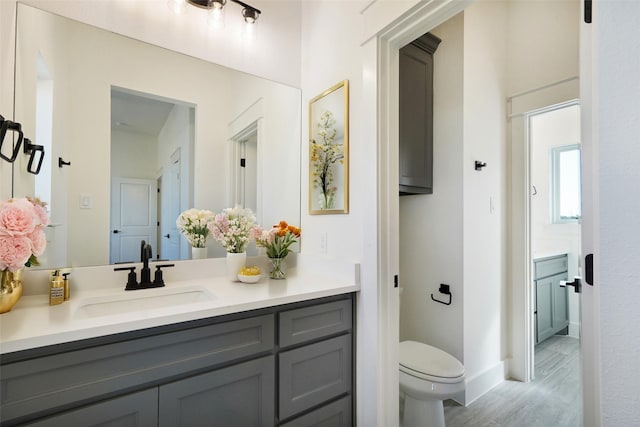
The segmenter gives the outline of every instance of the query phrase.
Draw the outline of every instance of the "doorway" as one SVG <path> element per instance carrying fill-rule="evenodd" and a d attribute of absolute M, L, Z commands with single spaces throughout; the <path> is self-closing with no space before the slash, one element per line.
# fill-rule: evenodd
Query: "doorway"
<path fill-rule="evenodd" d="M 152 245 L 154 258 L 167 260 L 188 259 L 190 255 L 186 241 L 180 238 L 175 223 L 179 213 L 191 205 L 189 188 L 192 175 L 189 161 L 195 142 L 193 130 L 194 126 L 195 107 L 180 101 L 118 87 L 111 87 L 111 202 L 110 263 L 131 262 L 140 261 L 139 250 L 141 239 Z M 126 223 L 134 227 L 125 227 Z"/>
<path fill-rule="evenodd" d="M 529 310 L 534 316 L 532 337 L 536 346 L 555 334 L 568 336 L 576 339 L 580 339 L 580 295 L 565 285 L 581 274 L 580 257 L 581 239 L 580 142 L 580 108 L 577 100 L 562 104 L 550 106 L 526 114 L 530 155 L 529 167 L 531 183 L 530 202 L 531 258 L 533 303 Z"/>

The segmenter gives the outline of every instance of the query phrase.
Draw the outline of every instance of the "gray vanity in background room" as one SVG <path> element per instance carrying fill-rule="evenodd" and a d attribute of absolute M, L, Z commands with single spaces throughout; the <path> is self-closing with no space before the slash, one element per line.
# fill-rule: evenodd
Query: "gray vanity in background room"
<path fill-rule="evenodd" d="M 534 262 L 535 301 L 536 335 L 536 345 L 554 335 L 568 329 L 569 319 L 567 288 L 560 283 L 568 280 L 568 258 L 567 254 L 536 258 Z"/>

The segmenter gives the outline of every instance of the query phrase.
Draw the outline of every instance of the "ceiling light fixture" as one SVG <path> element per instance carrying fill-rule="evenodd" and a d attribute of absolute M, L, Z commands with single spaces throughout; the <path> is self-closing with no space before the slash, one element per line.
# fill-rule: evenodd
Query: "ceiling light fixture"
<path fill-rule="evenodd" d="M 226 4 L 228 0 L 187 0 L 188 3 L 194 6 L 204 9 L 216 11 L 222 11 Z M 261 13 L 262 12 L 258 9 L 238 0 L 229 0 L 232 2 L 238 4 L 243 7 L 242 11 L 242 15 L 246 23 L 251 24 L 255 23 Z"/>

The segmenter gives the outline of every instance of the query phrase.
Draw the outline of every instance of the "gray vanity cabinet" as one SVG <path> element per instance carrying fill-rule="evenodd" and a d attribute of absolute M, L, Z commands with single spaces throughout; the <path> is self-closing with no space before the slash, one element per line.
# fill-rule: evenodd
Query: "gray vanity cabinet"
<path fill-rule="evenodd" d="M 279 341 L 281 350 L 279 354 L 279 419 L 286 422 L 281 425 L 332 426 L 342 426 L 351 425 L 352 355 L 352 301 L 343 300 L 282 312 L 279 317 Z M 304 415 L 299 419 L 295 418 L 314 407 L 313 413 Z M 343 403 L 335 403 L 336 398 Z"/>
<path fill-rule="evenodd" d="M 441 40 L 428 32 L 399 51 L 399 171 L 400 194 L 433 194 L 433 83 L 434 63 L 433 56 Z"/>
<path fill-rule="evenodd" d="M 353 342 L 352 321 L 353 295 L 346 294 L 330 297 L 97 338 L 54 346 L 1 355 L 1 396 L 0 421 L 2 426 L 29 425 L 42 427 L 131 426 L 239 426 L 311 425 L 342 426 L 352 425 Z"/>
<path fill-rule="evenodd" d="M 112 427 L 154 427 L 158 425 L 158 392 L 157 387 L 139 392 L 129 394 L 90 405 L 56 415 L 31 423 L 24 424 L 33 427 L 80 427 L 89 426 Z"/>
<path fill-rule="evenodd" d="M 554 335 L 568 328 L 569 320 L 567 288 L 560 286 L 562 281 L 566 281 L 568 277 L 568 256 L 565 254 L 560 256 L 548 257 L 534 260 L 535 297 L 536 303 L 535 316 L 536 314 L 536 343 L 541 342 Z"/>
<path fill-rule="evenodd" d="M 190 426 L 218 426 L 223 427 L 274 426 L 274 407 L 272 399 L 275 390 L 274 367 L 274 356 L 265 357 L 160 386 L 159 393 L 159 427 Z"/>

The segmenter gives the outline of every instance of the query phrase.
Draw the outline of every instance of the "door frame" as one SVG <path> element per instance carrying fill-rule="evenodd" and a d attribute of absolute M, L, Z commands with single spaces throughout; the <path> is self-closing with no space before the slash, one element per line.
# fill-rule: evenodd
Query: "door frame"
<path fill-rule="evenodd" d="M 514 298 L 512 302 L 512 311 L 523 305 L 526 307 L 524 325 L 526 329 L 524 346 L 524 361 L 514 361 L 514 366 L 525 365 L 524 377 L 521 381 L 528 382 L 535 379 L 535 320 L 534 316 L 535 306 L 534 300 L 535 290 L 534 286 L 533 257 L 532 214 L 531 171 L 532 167 L 531 154 L 532 149 L 530 120 L 533 116 L 576 105 L 580 107 L 580 101 L 577 97 L 521 113 L 517 113 L 509 118 L 512 119 L 522 115 L 524 128 L 524 171 L 512 170 L 512 175 L 524 172 L 523 190 L 527 198 L 525 208 L 524 233 L 526 237 L 526 247 L 524 252 L 526 273 L 524 279 L 524 295 L 517 293 L 522 298 L 518 301 Z M 556 83 L 560 85 L 577 81 L 577 77 Z M 543 88 L 547 89 L 556 85 L 548 85 Z M 511 245 L 518 245 L 515 241 Z M 514 286 L 518 281 L 514 280 Z M 513 134 L 509 135 L 513 138 Z"/>
<path fill-rule="evenodd" d="M 399 271 L 397 234 L 399 221 L 397 186 L 398 126 L 398 79 L 397 72 L 399 48 L 473 4 L 472 0 L 421 3 L 380 30 L 373 31 L 373 37 L 362 42 L 363 62 L 363 94 L 376 93 L 375 98 L 362 100 L 375 102 L 372 107 L 363 109 L 363 121 L 378 123 L 375 129 L 365 129 L 363 137 L 376 140 L 376 210 L 374 214 L 377 227 L 378 242 L 375 255 L 376 265 L 375 269 L 363 263 L 362 277 L 365 282 L 368 275 L 375 273 L 377 284 L 376 295 L 365 297 L 364 292 L 360 297 L 376 304 L 377 337 L 369 344 L 363 344 L 362 349 L 378 352 L 377 377 L 363 382 L 361 374 L 358 389 L 365 393 L 367 386 L 375 386 L 377 408 L 362 403 L 358 408 L 358 418 L 362 424 L 373 417 L 366 412 L 373 409 L 378 425 L 397 425 L 398 405 L 397 370 L 388 368 L 398 364 L 397 346 L 387 345 L 397 339 L 399 323 L 398 295 L 392 284 L 392 273 Z M 592 305 L 597 304 L 597 291 L 594 292 L 594 303 L 587 288 L 587 304 L 583 306 L 583 315 L 594 313 L 587 326 L 592 329 L 584 334 L 585 323 L 583 320 L 583 409 L 585 425 L 600 425 L 600 395 L 597 323 Z M 591 39 L 591 26 L 582 22 L 580 32 L 580 82 L 582 146 L 589 156 L 588 163 L 583 168 L 583 177 L 593 173 L 597 160 L 595 150 L 597 143 L 592 135 L 595 124 L 592 102 L 593 83 L 592 72 L 595 62 Z M 586 229 L 596 230 L 597 218 L 592 218 L 585 224 L 584 215 L 595 215 L 597 193 L 593 199 L 583 200 L 583 252 L 593 244 L 592 252 L 597 252 L 597 236 L 591 241 L 585 234 Z M 511 289 L 515 288 L 514 261 L 523 262 L 524 256 L 514 256 L 513 247 L 509 264 Z M 514 354 L 518 349 L 512 335 L 510 372 L 514 369 Z M 376 10 L 369 25 L 373 27 L 380 17 Z M 510 242 L 514 242 L 513 230 L 522 230 L 511 223 Z M 507 161 L 513 167 L 513 157 Z M 359 305 L 366 311 L 364 302 Z M 509 217 L 514 218 L 512 208 Z M 363 259 L 370 253 L 365 251 Z"/>
<path fill-rule="evenodd" d="M 440 2 L 421 2 L 399 19 L 381 29 L 375 36 L 362 43 L 363 63 L 363 94 L 376 94 L 375 99 L 364 98 L 363 123 L 377 123 L 376 128 L 368 127 L 364 130 L 364 140 L 376 140 L 376 167 L 375 172 L 376 198 L 375 213 L 378 242 L 374 258 L 376 262 L 375 272 L 377 287 L 375 295 L 361 295 L 359 304 L 365 312 L 370 303 L 376 305 L 375 319 L 368 319 L 373 313 L 363 313 L 362 316 L 375 323 L 376 337 L 367 337 L 368 342 L 359 341 L 359 346 L 378 353 L 376 378 L 363 380 L 362 370 L 357 377 L 359 381 L 358 390 L 364 392 L 375 384 L 378 404 L 374 402 L 358 405 L 358 419 L 360 425 L 367 425 L 374 415 L 378 425 L 399 425 L 399 404 L 398 345 L 388 345 L 392 343 L 399 343 L 399 296 L 398 287 L 394 287 L 394 277 L 399 273 L 399 137 L 399 49 L 462 11 L 475 0 L 451 0 Z M 362 271 L 363 281 L 374 271 Z M 371 252 L 365 251 L 363 259 Z M 367 270 L 368 265 L 363 265 L 363 270 Z"/>

